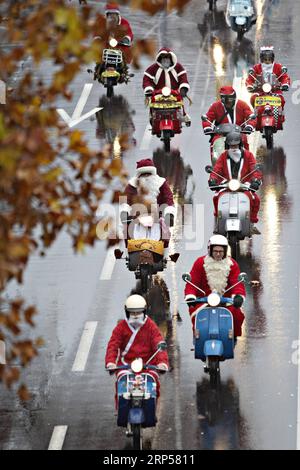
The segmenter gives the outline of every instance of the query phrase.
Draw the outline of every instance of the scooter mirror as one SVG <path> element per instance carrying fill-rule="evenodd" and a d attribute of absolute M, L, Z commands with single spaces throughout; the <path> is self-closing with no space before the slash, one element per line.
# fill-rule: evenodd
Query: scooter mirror
<path fill-rule="evenodd" d="M 158 343 L 157 349 L 163 351 L 167 349 L 167 343 L 164 341 L 160 341 L 162 342 Z"/>
<path fill-rule="evenodd" d="M 282 66 L 282 73 L 287 73 L 288 69 L 286 66 Z"/>
<path fill-rule="evenodd" d="M 263 165 L 259 164 L 256 164 L 255 167 L 256 170 L 261 171 L 263 170 Z"/>
<path fill-rule="evenodd" d="M 256 118 L 256 114 L 252 113 L 254 114 L 252 114 L 249 116 L 249 120 L 257 119 Z"/>
<path fill-rule="evenodd" d="M 247 280 L 247 273 L 243 272 L 241 272 L 238 277 L 238 281 L 242 282 L 246 282 Z"/>
<path fill-rule="evenodd" d="M 210 174 L 211 172 L 212 174 L 213 169 L 214 168 L 210 165 L 208 165 L 205 167 L 205 171 Z"/>
<path fill-rule="evenodd" d="M 255 69 L 251 68 L 248 70 L 248 74 L 254 75 L 252 74 L 254 74 L 254 70 Z"/>
<path fill-rule="evenodd" d="M 206 115 L 201 115 L 201 120 L 205 122 L 209 120 L 208 119 Z"/>
<path fill-rule="evenodd" d="M 183 275 L 182 273 L 182 278 L 184 282 L 186 282 L 191 281 L 191 277 L 189 273 L 184 273 Z"/>

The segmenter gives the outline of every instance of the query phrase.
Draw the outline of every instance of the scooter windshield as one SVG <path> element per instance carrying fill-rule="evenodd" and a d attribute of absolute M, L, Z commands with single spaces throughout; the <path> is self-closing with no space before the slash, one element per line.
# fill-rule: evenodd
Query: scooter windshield
<path fill-rule="evenodd" d="M 229 16 L 233 16 L 236 17 L 236 16 L 243 17 L 250 17 L 254 15 L 254 10 L 252 0 L 229 0 L 228 5 L 228 9 L 227 11 Z"/>

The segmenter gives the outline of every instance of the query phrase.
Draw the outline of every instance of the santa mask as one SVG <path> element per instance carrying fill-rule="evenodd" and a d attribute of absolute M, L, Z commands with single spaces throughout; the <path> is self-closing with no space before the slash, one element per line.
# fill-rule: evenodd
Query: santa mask
<path fill-rule="evenodd" d="M 136 329 L 143 325 L 144 319 L 144 314 L 142 313 L 139 315 L 133 316 L 135 317 L 130 316 L 128 321 L 131 326 L 135 329 Z"/>
<path fill-rule="evenodd" d="M 229 157 L 236 163 L 238 163 L 240 161 L 241 157 L 241 150 L 239 149 L 229 149 L 228 152 Z"/>
<path fill-rule="evenodd" d="M 164 58 L 161 60 L 161 64 L 164 69 L 168 69 L 171 65 L 172 63 L 170 58 Z"/>

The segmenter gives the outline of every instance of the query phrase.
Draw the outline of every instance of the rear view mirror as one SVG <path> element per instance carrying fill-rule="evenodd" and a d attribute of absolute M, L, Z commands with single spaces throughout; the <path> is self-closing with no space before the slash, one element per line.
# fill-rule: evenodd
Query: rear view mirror
<path fill-rule="evenodd" d="M 205 167 L 205 171 L 210 174 L 211 172 L 212 174 L 213 169 L 214 168 L 210 165 L 208 165 Z"/>
<path fill-rule="evenodd" d="M 259 164 L 256 164 L 255 167 L 256 170 L 261 171 L 263 170 L 263 165 Z"/>
<path fill-rule="evenodd" d="M 189 273 L 184 273 L 183 275 L 182 273 L 182 278 L 184 282 L 191 281 L 191 277 Z"/>
<path fill-rule="evenodd" d="M 288 69 L 286 66 L 282 66 L 282 73 L 287 73 Z"/>
<path fill-rule="evenodd" d="M 157 349 L 161 351 L 163 351 L 167 349 L 167 343 L 164 341 L 160 341 L 162 342 L 158 343 Z"/>
<path fill-rule="evenodd" d="M 247 280 L 247 273 L 243 272 L 241 272 L 238 277 L 238 281 L 242 282 L 246 282 Z"/>
<path fill-rule="evenodd" d="M 251 68 L 248 70 L 248 74 L 254 75 L 252 74 L 254 74 L 254 70 L 255 69 Z"/>
<path fill-rule="evenodd" d="M 201 115 L 201 120 L 204 122 L 208 121 L 208 119 L 206 115 Z"/>
<path fill-rule="evenodd" d="M 179 253 L 175 253 L 170 255 L 170 260 L 175 263 L 176 263 L 180 255 Z"/>

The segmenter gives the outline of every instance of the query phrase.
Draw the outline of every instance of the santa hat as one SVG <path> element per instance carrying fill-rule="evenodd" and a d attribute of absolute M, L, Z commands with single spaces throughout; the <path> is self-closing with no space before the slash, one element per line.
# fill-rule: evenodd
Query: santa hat
<path fill-rule="evenodd" d="M 225 86 L 221 87 L 219 91 L 220 95 L 229 95 L 227 96 L 235 95 L 236 93 L 233 87 L 231 86 Z"/>
<path fill-rule="evenodd" d="M 154 175 L 158 174 L 157 173 L 157 170 L 152 160 L 153 159 L 143 159 L 139 161 L 138 160 L 137 165 L 136 176 L 138 177 L 143 174 L 146 173 L 150 173 Z"/>
<path fill-rule="evenodd" d="M 116 3 L 107 3 L 106 5 L 105 14 L 114 13 L 118 13 L 116 14 L 120 15 L 119 5 Z"/>

